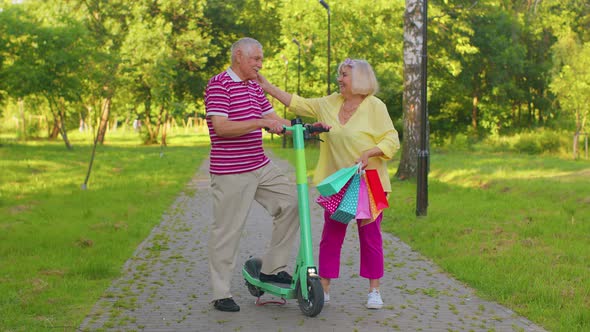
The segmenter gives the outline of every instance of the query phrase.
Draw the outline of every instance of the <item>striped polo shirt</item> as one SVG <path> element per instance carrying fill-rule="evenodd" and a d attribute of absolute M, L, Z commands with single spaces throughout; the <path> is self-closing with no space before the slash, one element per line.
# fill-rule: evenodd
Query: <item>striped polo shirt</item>
<path fill-rule="evenodd" d="M 227 138 L 217 136 L 212 125 L 211 116 L 223 116 L 232 121 L 242 121 L 260 119 L 265 115 L 275 111 L 257 82 L 251 80 L 243 81 L 229 67 L 227 70 L 211 78 L 205 92 L 205 101 L 207 121 L 211 144 L 210 159 L 210 173 L 218 175 L 243 173 L 258 169 L 268 164 L 270 160 L 264 153 L 262 142 L 262 130 L 258 129 L 239 137 Z"/>

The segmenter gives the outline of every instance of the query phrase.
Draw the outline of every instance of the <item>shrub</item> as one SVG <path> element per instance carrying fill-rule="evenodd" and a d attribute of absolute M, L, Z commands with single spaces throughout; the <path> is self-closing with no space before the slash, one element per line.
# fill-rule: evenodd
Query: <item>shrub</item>
<path fill-rule="evenodd" d="M 539 154 L 543 151 L 538 141 L 531 135 L 522 135 L 514 145 L 514 149 L 520 153 L 535 154 Z"/>
<path fill-rule="evenodd" d="M 561 137 L 558 133 L 550 131 L 543 131 L 543 132 L 540 138 L 539 143 L 540 147 L 543 152 L 559 152 L 561 145 Z"/>
<path fill-rule="evenodd" d="M 458 151 L 468 151 L 472 149 L 473 141 L 470 137 L 462 133 L 458 133 L 460 134 L 455 135 L 452 140 L 452 149 Z"/>

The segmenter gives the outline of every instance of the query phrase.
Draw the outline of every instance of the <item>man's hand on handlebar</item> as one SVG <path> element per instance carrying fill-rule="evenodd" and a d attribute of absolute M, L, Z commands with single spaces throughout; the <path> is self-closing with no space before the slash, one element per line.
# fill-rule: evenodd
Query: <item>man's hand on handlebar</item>
<path fill-rule="evenodd" d="M 276 134 L 283 134 L 285 131 L 282 123 L 279 121 L 272 119 L 268 120 L 264 120 L 266 121 L 264 129 L 271 133 Z"/>

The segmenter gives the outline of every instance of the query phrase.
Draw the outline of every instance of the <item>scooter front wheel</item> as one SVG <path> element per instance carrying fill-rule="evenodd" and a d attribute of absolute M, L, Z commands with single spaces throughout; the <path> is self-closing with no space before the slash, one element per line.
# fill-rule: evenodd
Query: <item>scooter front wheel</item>
<path fill-rule="evenodd" d="M 308 299 L 304 299 L 302 294 L 301 285 L 302 284 L 298 283 L 297 292 L 297 296 L 298 302 L 300 309 L 306 316 L 313 317 L 319 314 L 323 308 L 324 302 L 324 297 L 323 288 L 319 279 L 320 278 L 314 277 L 316 278 L 308 278 L 307 285 Z"/>

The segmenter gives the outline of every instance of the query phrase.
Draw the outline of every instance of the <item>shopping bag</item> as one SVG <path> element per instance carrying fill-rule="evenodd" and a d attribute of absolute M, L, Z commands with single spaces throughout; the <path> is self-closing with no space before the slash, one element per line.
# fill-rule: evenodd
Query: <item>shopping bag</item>
<path fill-rule="evenodd" d="M 377 170 L 373 169 L 366 169 L 365 172 L 369 189 L 372 193 L 375 204 L 378 210 L 382 210 L 389 207 L 388 201 L 382 186 Z"/>
<path fill-rule="evenodd" d="M 344 186 L 353 176 L 357 172 L 359 168 L 359 164 L 349 167 L 340 169 L 327 177 L 317 185 L 317 189 L 322 196 L 330 196 L 335 194 L 339 192 Z"/>
<path fill-rule="evenodd" d="M 329 196 L 321 196 L 321 195 L 316 198 L 316 202 L 332 215 L 335 212 L 343 198 L 346 191 L 351 181 L 349 180 L 341 190 L 337 193 L 333 195 Z"/>
<path fill-rule="evenodd" d="M 357 211 L 359 190 L 360 184 L 360 174 L 354 174 L 342 200 L 334 213 L 329 217 L 332 219 L 346 224 L 355 217 Z"/>
<path fill-rule="evenodd" d="M 359 194 L 357 210 L 356 214 L 355 219 L 369 219 L 372 217 L 370 209 L 370 206 L 368 188 L 366 182 L 366 177 L 363 171 L 360 177 Z"/>
<path fill-rule="evenodd" d="M 371 221 L 375 221 L 379 215 L 383 210 L 384 209 L 378 209 L 375 203 L 371 190 L 368 190 L 369 202 L 370 209 L 371 213 Z"/>

